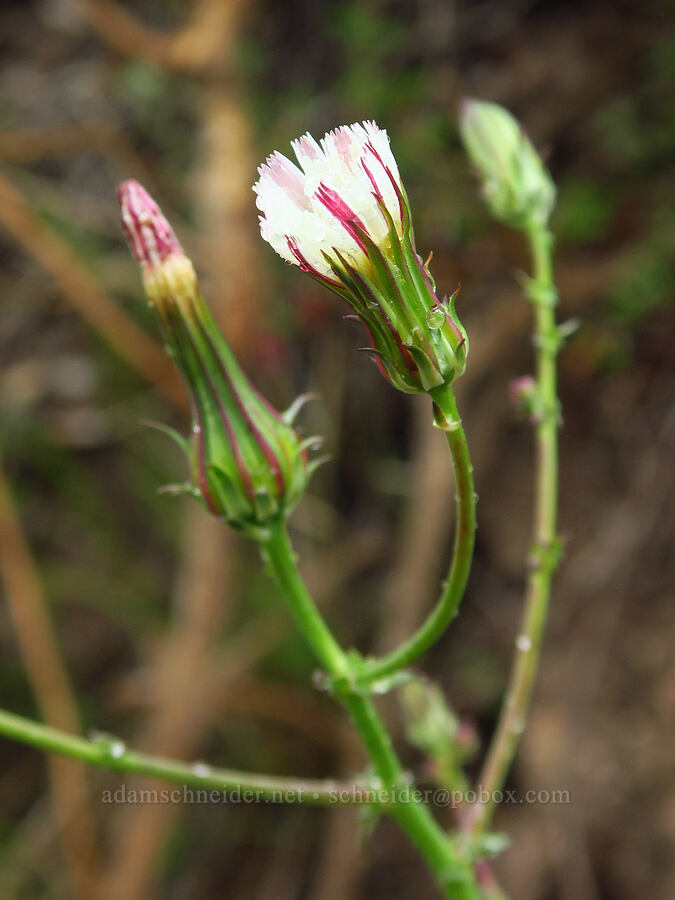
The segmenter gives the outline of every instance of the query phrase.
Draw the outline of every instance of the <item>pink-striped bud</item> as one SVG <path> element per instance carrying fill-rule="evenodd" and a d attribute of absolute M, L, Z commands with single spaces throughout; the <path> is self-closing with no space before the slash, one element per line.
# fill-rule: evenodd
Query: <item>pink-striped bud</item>
<path fill-rule="evenodd" d="M 121 184 L 117 190 L 123 227 L 134 258 L 140 263 L 143 282 L 147 296 L 162 318 L 164 318 L 166 304 L 181 304 L 189 306 L 191 299 L 198 294 L 197 278 L 191 261 L 185 254 L 170 225 L 153 199 L 137 181 L 129 180 Z"/>
<path fill-rule="evenodd" d="M 167 349 L 177 366 L 189 393 L 194 420 L 191 440 L 187 448 L 192 480 L 184 489 L 198 497 L 210 512 L 227 520 L 234 527 L 260 539 L 268 528 L 291 510 L 300 497 L 315 464 L 307 462 L 307 450 L 317 439 L 301 441 L 291 424 L 291 416 L 278 414 L 247 380 L 201 296 L 194 269 L 157 205 L 137 181 L 127 181 L 118 188 L 123 223 L 133 255 L 140 262 L 145 290 L 159 317 Z"/>

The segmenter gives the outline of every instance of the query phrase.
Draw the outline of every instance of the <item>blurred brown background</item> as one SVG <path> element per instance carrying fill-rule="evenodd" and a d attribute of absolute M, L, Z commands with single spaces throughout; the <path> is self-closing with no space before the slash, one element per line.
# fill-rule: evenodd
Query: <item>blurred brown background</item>
<path fill-rule="evenodd" d="M 530 429 L 507 408 L 507 382 L 532 368 L 529 313 L 517 283 L 528 256 L 519 236 L 490 222 L 457 139 L 456 104 L 466 94 L 505 103 L 545 154 L 561 192 L 554 222 L 562 317 L 583 320 L 560 358 L 563 409 L 561 530 L 566 542 L 532 717 L 509 787 L 570 791 L 571 804 L 506 805 L 495 822 L 513 841 L 494 866 L 511 897 L 523 900 L 666 900 L 675 894 L 675 674 L 672 667 L 673 298 L 673 219 L 675 38 L 673 2 L 552 2 L 528 0 L 346 2 L 205 0 L 119 4 L 103 0 L 4 0 L 0 12 L 0 447 L 4 474 L 0 483 L 0 706 L 74 730 L 97 728 L 156 752 L 246 769 L 317 776 L 361 771 L 364 762 L 352 733 L 331 699 L 311 689 L 312 662 L 258 565 L 256 549 L 205 518 L 195 504 L 156 494 L 158 486 L 184 478 L 183 462 L 167 440 L 141 425 L 147 418 L 185 427 L 183 396 L 160 349 L 118 222 L 114 188 L 122 178 L 137 177 L 154 193 L 197 263 L 208 299 L 256 382 L 280 408 L 308 388 L 321 395 L 305 414 L 305 428 L 326 435 L 333 462 L 321 469 L 292 521 L 303 569 L 341 639 L 365 652 L 390 648 L 430 607 L 448 558 L 452 529 L 450 465 L 425 401 L 395 394 L 356 348 L 363 339 L 331 296 L 279 260 L 257 236 L 253 184 L 259 160 L 309 128 L 317 136 L 337 124 L 373 117 L 387 129 L 414 207 L 419 252 L 434 251 L 433 271 L 442 293 L 463 285 L 457 306 L 472 339 L 469 367 L 458 389 L 476 467 L 480 521 L 475 566 L 460 618 L 422 665 L 485 742 L 494 723 L 513 647 L 530 529 L 532 446 Z M 102 792 L 121 783 L 117 776 L 40 756 L 4 740 L 0 742 L 0 898 L 310 900 L 433 898 L 434 888 L 415 854 L 392 825 L 382 823 L 367 841 L 353 812 L 241 805 L 103 805 Z M 424 779 L 425 760 L 401 746 L 409 767 Z M 394 727 L 401 719 L 394 696 L 382 705 Z"/>

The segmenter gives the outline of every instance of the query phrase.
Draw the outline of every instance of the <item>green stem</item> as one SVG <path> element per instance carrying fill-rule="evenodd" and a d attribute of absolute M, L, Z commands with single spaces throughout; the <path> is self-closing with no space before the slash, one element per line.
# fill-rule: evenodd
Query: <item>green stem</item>
<path fill-rule="evenodd" d="M 261 546 L 270 570 L 280 587 L 299 627 L 313 652 L 332 678 L 336 694 L 349 713 L 364 743 L 379 781 L 376 804 L 399 824 L 424 857 L 435 876 L 444 896 L 456 900 L 479 900 L 480 896 L 471 866 L 462 860 L 454 845 L 433 817 L 428 807 L 421 803 L 408 779 L 394 750 L 391 739 L 371 699 L 355 691 L 350 660 L 334 639 L 316 607 L 298 571 L 293 550 L 284 525 L 278 524 Z"/>
<path fill-rule="evenodd" d="M 560 339 L 555 320 L 556 295 L 552 265 L 552 236 L 546 227 L 532 222 L 527 229 L 534 265 L 534 277 L 530 284 L 528 295 L 535 307 L 535 342 L 537 350 L 537 418 L 536 435 L 537 455 L 533 546 L 523 614 L 516 644 L 517 649 L 499 719 L 479 780 L 480 794 L 487 799 L 473 806 L 468 825 L 475 835 L 488 828 L 494 809 L 494 796 L 503 786 L 515 755 L 524 728 L 538 668 L 547 615 L 552 580 L 559 556 L 557 535 L 558 465 L 558 439 L 559 409 L 556 380 L 556 360 Z"/>
<path fill-rule="evenodd" d="M 301 779 L 262 775 L 212 767 L 200 762 L 188 764 L 127 749 L 122 741 L 108 736 L 90 740 L 55 729 L 0 709 L 0 735 L 45 752 L 57 754 L 115 771 L 145 776 L 195 788 L 225 792 L 250 793 L 252 801 L 294 802 L 312 805 L 356 805 L 365 803 L 370 794 L 363 786 L 326 780 Z"/>
<path fill-rule="evenodd" d="M 335 677 L 344 676 L 349 672 L 348 662 L 343 651 L 316 607 L 298 572 L 295 554 L 283 523 L 278 523 L 272 530 L 268 539 L 260 542 L 262 553 L 290 608 L 297 625 L 313 653 L 325 670 Z"/>
<path fill-rule="evenodd" d="M 390 653 L 378 659 L 366 661 L 361 682 L 370 683 L 408 666 L 416 660 L 440 638 L 457 613 L 469 576 L 473 554 L 476 524 L 476 498 L 474 490 L 473 473 L 466 437 L 457 408 L 454 392 L 449 386 L 445 385 L 430 392 L 437 411 L 437 424 L 445 430 L 452 457 L 456 487 L 456 520 L 453 556 L 447 577 L 439 600 L 424 622 L 411 637 Z"/>

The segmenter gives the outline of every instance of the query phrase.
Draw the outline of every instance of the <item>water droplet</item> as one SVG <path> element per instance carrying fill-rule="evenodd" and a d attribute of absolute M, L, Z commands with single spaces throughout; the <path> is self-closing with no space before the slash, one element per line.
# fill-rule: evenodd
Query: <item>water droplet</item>
<path fill-rule="evenodd" d="M 208 777 L 211 773 L 211 768 L 206 763 L 202 762 L 195 762 L 191 768 L 192 773 L 196 776 L 202 778 Z"/>
<path fill-rule="evenodd" d="M 426 324 L 431 328 L 437 329 L 442 327 L 445 323 L 446 319 L 446 314 L 444 310 L 437 306 L 432 306 L 428 311 L 426 315 Z"/>
<path fill-rule="evenodd" d="M 109 751 L 110 756 L 114 759 L 119 759 L 123 757 L 126 751 L 126 746 L 124 742 L 120 740 L 115 740 L 110 744 Z"/>
<path fill-rule="evenodd" d="M 331 683 L 330 680 L 322 670 L 315 670 L 312 674 L 312 683 L 315 689 L 326 692 L 330 691 L 331 687 Z"/>
<path fill-rule="evenodd" d="M 123 757 L 126 751 L 126 746 L 123 741 L 105 732 L 91 729 L 88 733 L 89 740 L 97 744 L 101 745 L 105 752 L 113 759 L 119 759 Z"/>
<path fill-rule="evenodd" d="M 517 649 L 524 652 L 530 650 L 532 645 L 531 640 L 526 634 L 522 634 L 517 637 L 516 641 L 516 645 Z"/>
<path fill-rule="evenodd" d="M 370 786 L 373 790 L 378 791 L 382 789 L 382 780 L 377 776 L 371 776 L 370 781 Z"/>

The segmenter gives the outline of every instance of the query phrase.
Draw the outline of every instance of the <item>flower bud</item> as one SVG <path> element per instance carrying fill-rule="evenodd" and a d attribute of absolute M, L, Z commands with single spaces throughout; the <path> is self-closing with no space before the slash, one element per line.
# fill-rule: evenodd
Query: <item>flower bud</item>
<path fill-rule="evenodd" d="M 290 511 L 302 494 L 314 464 L 307 462 L 307 448 L 314 440 L 302 442 L 287 419 L 275 411 L 247 380 L 200 294 L 194 269 L 157 205 L 138 183 L 130 180 L 118 188 L 123 223 L 132 252 L 140 264 L 145 291 L 159 319 L 167 350 L 180 372 L 190 398 L 193 421 L 191 440 L 186 444 L 192 481 L 184 489 L 198 497 L 209 511 L 253 537 L 263 537 L 267 528 Z"/>
<path fill-rule="evenodd" d="M 462 770 L 463 764 L 475 754 L 476 742 L 471 739 L 471 730 L 469 724 L 460 721 L 455 713 L 448 705 L 441 690 L 425 678 L 415 678 L 403 686 L 400 694 L 407 739 L 432 760 L 435 779 L 446 787 L 466 788 L 466 780 Z"/>
<path fill-rule="evenodd" d="M 538 411 L 539 399 L 537 384 L 536 380 L 531 376 L 521 376 L 509 382 L 508 389 L 508 396 L 511 407 L 518 416 L 525 418 L 536 419 Z"/>
<path fill-rule="evenodd" d="M 460 106 L 460 131 L 465 148 L 481 179 L 484 196 L 493 216 L 507 224 L 522 228 L 533 222 L 546 225 L 555 203 L 556 189 L 550 175 L 537 152 L 517 121 L 507 110 L 495 103 L 465 99 Z"/>
<path fill-rule="evenodd" d="M 277 151 L 258 169 L 260 176 L 253 189 L 257 196 L 262 237 L 290 264 L 294 264 L 347 300 L 367 329 L 370 345 L 365 349 L 373 355 L 382 374 L 397 388 L 408 393 L 422 393 L 450 383 L 464 371 L 468 349 L 467 337 L 454 309 L 453 297 L 439 301 L 431 274 L 416 251 L 409 203 L 386 134 L 373 121 L 336 128 L 317 143 L 309 133 L 292 143 L 299 167 Z"/>

